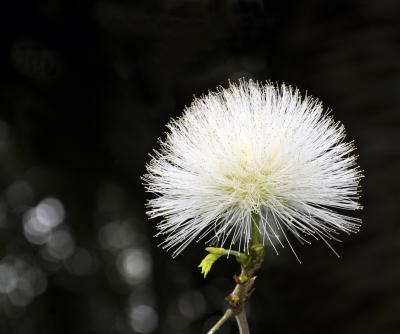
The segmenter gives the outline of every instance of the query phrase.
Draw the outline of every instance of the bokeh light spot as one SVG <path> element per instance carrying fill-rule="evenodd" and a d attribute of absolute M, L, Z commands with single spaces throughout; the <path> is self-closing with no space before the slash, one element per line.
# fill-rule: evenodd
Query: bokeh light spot
<path fill-rule="evenodd" d="M 96 259 L 94 254 L 83 248 L 77 248 L 75 252 L 71 257 L 67 264 L 67 269 L 72 273 L 79 276 L 85 276 L 91 274 L 96 268 Z"/>
<path fill-rule="evenodd" d="M 74 241 L 71 236 L 68 230 L 58 230 L 52 234 L 47 243 L 46 251 L 48 255 L 49 255 L 55 260 L 60 260 L 65 259 L 70 256 L 73 252 L 75 247 L 74 246 Z"/>
<path fill-rule="evenodd" d="M 99 240 L 103 248 L 108 249 L 112 251 L 116 251 L 124 247 L 127 236 L 131 233 L 131 229 L 127 223 L 117 221 L 108 224 L 101 229 L 99 235 Z"/>
<path fill-rule="evenodd" d="M 165 321 L 163 325 L 163 329 L 165 333 L 174 333 L 178 332 L 181 333 L 185 333 L 190 330 L 190 325 L 191 321 L 182 315 L 179 309 L 178 302 L 173 300 L 169 305 L 166 310 L 165 317 Z"/>
<path fill-rule="evenodd" d="M 8 256 L 0 262 L 0 306 L 6 301 L 6 295 L 14 306 L 25 307 L 34 299 L 34 297 L 44 292 L 47 286 L 47 282 L 45 277 L 39 270 L 22 260 L 13 256 Z"/>
<path fill-rule="evenodd" d="M 149 254 L 146 250 L 142 249 L 127 249 L 120 253 L 117 259 L 117 266 L 119 271 L 124 277 L 128 283 L 134 284 L 139 284 L 147 280 L 151 273 L 152 262 Z"/>
<path fill-rule="evenodd" d="M 144 305 L 141 305 L 134 307 L 130 310 L 129 314 L 130 322 L 131 327 L 137 332 L 146 334 L 152 332 L 157 328 L 158 322 L 158 316 L 156 311 L 152 308 L 148 306 Z"/>
<path fill-rule="evenodd" d="M 34 244 L 43 244 L 50 239 L 53 229 L 62 223 L 65 214 L 63 206 L 60 201 L 54 198 L 47 198 L 38 204 L 37 207 L 31 209 L 25 213 L 23 220 L 24 234 L 28 241 Z"/>
<path fill-rule="evenodd" d="M 134 290 L 134 292 L 130 294 L 129 299 L 129 304 L 132 308 L 133 307 L 140 305 L 145 305 L 150 307 L 155 308 L 156 304 L 156 296 L 155 292 L 151 288 L 145 287 L 139 287 Z"/>
<path fill-rule="evenodd" d="M 196 320 L 202 317 L 205 311 L 206 305 L 205 300 L 201 293 L 197 291 L 190 291 L 185 294 L 180 298 L 178 302 L 178 306 L 179 310 L 183 316 L 190 320 Z"/>
<path fill-rule="evenodd" d="M 22 181 L 18 181 L 13 183 L 7 188 L 6 193 L 6 198 L 8 203 L 12 209 L 14 209 L 22 205 L 31 205 L 34 199 L 34 195 L 33 191 L 31 187 L 28 182 Z"/>
<path fill-rule="evenodd" d="M 18 276 L 16 270 L 8 264 L 1 264 L 0 267 L 0 292 L 7 293 L 8 293 L 14 290 L 18 285 Z"/>

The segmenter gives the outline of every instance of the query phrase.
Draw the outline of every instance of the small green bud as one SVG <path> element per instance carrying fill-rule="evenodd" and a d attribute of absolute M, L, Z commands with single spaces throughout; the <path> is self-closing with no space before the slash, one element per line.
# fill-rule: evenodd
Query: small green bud
<path fill-rule="evenodd" d="M 237 305 L 240 300 L 240 297 L 236 296 L 235 296 L 231 302 L 232 304 Z"/>
<path fill-rule="evenodd" d="M 240 283 L 242 284 L 248 281 L 249 278 L 247 276 L 243 275 L 240 277 Z"/>

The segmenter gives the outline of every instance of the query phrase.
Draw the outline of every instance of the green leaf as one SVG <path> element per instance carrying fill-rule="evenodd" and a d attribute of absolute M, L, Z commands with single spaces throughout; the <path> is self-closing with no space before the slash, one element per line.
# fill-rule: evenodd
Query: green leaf
<path fill-rule="evenodd" d="M 220 256 L 225 255 L 231 255 L 235 256 L 240 263 L 246 260 L 247 256 L 244 254 L 231 250 L 227 250 L 223 248 L 207 247 L 206 249 L 210 254 L 207 255 L 202 261 L 199 266 L 202 270 L 202 275 L 204 272 L 204 278 L 209 272 L 213 264 Z"/>
<path fill-rule="evenodd" d="M 204 278 L 209 273 L 213 264 L 222 254 L 218 255 L 219 254 L 214 254 L 210 253 L 204 258 L 198 267 L 199 267 L 203 270 L 201 271 L 202 275 L 204 272 Z"/>

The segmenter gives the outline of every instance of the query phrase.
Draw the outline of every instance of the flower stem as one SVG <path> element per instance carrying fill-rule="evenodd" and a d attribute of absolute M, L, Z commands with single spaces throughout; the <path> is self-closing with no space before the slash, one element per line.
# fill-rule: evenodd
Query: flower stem
<path fill-rule="evenodd" d="M 225 313 L 223 317 L 213 326 L 207 334 L 212 334 L 216 332 L 224 322 L 226 322 L 232 315 L 233 317 L 233 311 L 230 309 L 228 309 Z"/>
<path fill-rule="evenodd" d="M 236 317 L 238 324 L 240 332 L 240 334 L 250 334 L 244 308 L 240 313 L 236 315 Z"/>
<path fill-rule="evenodd" d="M 252 277 L 253 273 L 260 268 L 264 259 L 265 251 L 264 245 L 260 243 L 259 216 L 257 213 L 252 213 L 252 240 L 248 243 L 247 254 L 243 254 L 220 248 L 214 248 L 212 247 L 206 248 L 210 253 L 219 256 L 231 253 L 236 256 L 237 260 L 241 265 L 241 271 L 240 276 L 234 276 L 234 279 L 237 283 L 235 288 L 231 294 L 225 298 L 229 303 L 229 309 L 225 314 L 207 334 L 213 334 L 227 319 L 233 315 L 235 315 L 239 326 L 240 334 L 250 334 L 244 309 L 246 301 L 249 299 L 254 290 L 253 287 L 256 276 Z"/>
<path fill-rule="evenodd" d="M 251 216 L 252 222 L 252 241 L 253 245 L 261 244 L 260 243 L 260 239 L 259 220 L 259 214 L 254 212 L 252 212 L 252 218 Z"/>

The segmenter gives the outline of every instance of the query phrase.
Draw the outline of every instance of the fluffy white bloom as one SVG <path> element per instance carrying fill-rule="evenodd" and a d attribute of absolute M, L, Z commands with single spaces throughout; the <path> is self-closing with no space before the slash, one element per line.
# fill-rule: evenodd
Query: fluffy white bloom
<path fill-rule="evenodd" d="M 167 137 L 147 167 L 148 174 L 143 177 L 148 190 L 158 197 L 149 201 L 150 217 L 165 217 L 158 225 L 161 234 L 165 235 L 164 248 L 175 248 L 175 256 L 194 239 L 211 234 L 211 238 L 207 242 L 222 245 L 228 240 L 239 243 L 239 249 L 243 249 L 251 239 L 252 213 L 259 213 L 259 226 L 262 242 L 270 241 L 273 245 L 282 236 L 287 239 L 287 231 L 291 232 L 301 241 L 306 241 L 305 236 L 309 235 L 317 239 L 331 239 L 338 231 L 355 232 L 359 230 L 360 220 L 342 215 L 332 210 L 337 208 L 353 210 L 361 207 L 357 204 L 361 174 L 355 164 L 356 157 L 350 154 L 354 149 L 353 144 L 344 142 L 345 128 L 325 113 L 320 103 L 311 97 L 301 98 L 299 91 L 283 85 L 279 88 L 269 83 L 263 86 L 257 83 L 240 81 L 239 85 L 231 84 L 228 89 L 219 88 L 218 92 L 196 99 L 180 118 L 169 122 Z"/>

